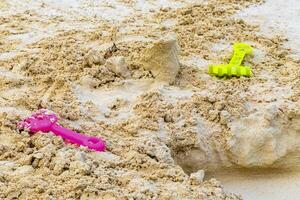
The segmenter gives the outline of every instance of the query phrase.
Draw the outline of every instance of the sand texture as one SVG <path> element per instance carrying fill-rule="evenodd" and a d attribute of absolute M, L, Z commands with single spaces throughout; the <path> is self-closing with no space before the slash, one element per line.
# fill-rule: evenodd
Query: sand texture
<path fill-rule="evenodd" d="M 214 171 L 233 170 L 277 169 L 283 172 L 300 169 L 300 61 L 296 51 L 289 46 L 284 33 L 263 34 L 260 26 L 242 18 L 240 12 L 265 4 L 260 0 L 220 0 L 198 1 L 187 0 L 161 1 L 133 1 L 129 0 L 109 1 L 72 0 L 60 1 L 32 1 L 9 0 L 0 2 L 0 199 L 96 199 L 119 200 L 123 199 L 216 200 L 244 199 L 240 195 L 224 189 L 222 183 L 213 177 Z M 16 123 L 41 107 L 51 110 L 58 114 L 60 124 L 81 133 L 104 138 L 107 144 L 107 151 L 102 153 L 91 151 L 86 148 L 64 143 L 62 139 L 50 133 L 38 133 L 34 135 L 18 130 Z M 254 48 L 254 55 L 245 59 L 244 64 L 252 68 L 253 76 L 249 78 L 218 78 L 207 75 L 208 64 L 228 63 L 232 54 L 231 46 L 236 42 L 246 42 Z"/>

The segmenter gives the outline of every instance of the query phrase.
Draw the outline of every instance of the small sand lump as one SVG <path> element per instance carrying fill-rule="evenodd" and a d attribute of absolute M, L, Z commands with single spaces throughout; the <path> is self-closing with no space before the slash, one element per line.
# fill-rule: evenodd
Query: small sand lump
<path fill-rule="evenodd" d="M 190 183 L 193 185 L 198 185 L 202 183 L 205 175 L 204 170 L 200 170 L 196 172 L 191 174 L 190 177 Z"/>
<path fill-rule="evenodd" d="M 142 54 L 141 63 L 142 67 L 147 70 L 150 70 L 156 79 L 157 80 L 170 83 L 170 84 L 174 83 L 177 74 L 179 69 L 179 63 L 178 54 L 179 50 L 176 37 L 172 36 L 168 36 L 164 38 L 163 38 L 158 41 L 153 43 L 149 48 L 146 48 Z"/>
<path fill-rule="evenodd" d="M 105 63 L 105 61 L 102 55 L 97 50 L 93 49 L 91 49 L 86 55 L 84 59 L 84 65 L 90 67 L 91 67 L 95 64 L 96 66 L 97 64 L 101 65 Z"/>
<path fill-rule="evenodd" d="M 107 59 L 106 63 L 106 67 L 107 67 L 113 72 L 125 78 L 129 78 L 130 77 L 130 73 L 129 71 L 126 63 L 124 57 L 120 56 L 115 56 L 117 57 L 112 57 L 108 59 Z"/>

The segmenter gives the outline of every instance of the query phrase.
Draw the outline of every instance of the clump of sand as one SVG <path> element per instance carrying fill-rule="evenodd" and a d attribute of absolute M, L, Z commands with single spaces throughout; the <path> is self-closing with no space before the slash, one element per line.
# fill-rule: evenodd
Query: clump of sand
<path fill-rule="evenodd" d="M 150 70 L 156 80 L 172 84 L 174 82 L 179 70 L 180 65 L 178 56 L 179 50 L 178 44 L 175 36 L 168 36 L 153 43 L 142 52 L 141 53 L 141 65 L 145 70 Z"/>
<path fill-rule="evenodd" d="M 127 65 L 125 61 L 125 58 L 121 56 L 115 56 L 117 57 L 112 57 L 107 59 L 106 63 L 105 63 L 108 68 L 118 75 L 119 75 L 125 78 L 130 78 L 130 71 L 128 69 Z"/>

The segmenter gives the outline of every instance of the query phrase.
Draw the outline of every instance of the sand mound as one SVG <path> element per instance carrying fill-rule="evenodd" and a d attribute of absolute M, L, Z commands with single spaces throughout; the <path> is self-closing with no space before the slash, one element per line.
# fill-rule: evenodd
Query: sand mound
<path fill-rule="evenodd" d="M 117 7 L 108 2 L 104 5 L 87 1 L 68 7 L 62 2 L 40 4 L 34 1 L 12 5 L 8 2 L 0 18 L 1 26 L 10 31 L 0 31 L 0 151 L 0 199 L 200 199 L 242 199 L 237 195 L 224 191 L 222 184 L 211 176 L 216 170 L 241 168 L 251 169 L 259 167 L 268 170 L 274 167 L 284 171 L 286 167 L 299 169 L 299 95 L 299 61 L 289 57 L 291 51 L 285 47 L 285 39 L 279 36 L 261 36 L 258 27 L 232 17 L 238 10 L 262 1 L 245 1 L 213 0 L 192 4 L 188 1 L 170 2 L 171 7 L 161 5 L 145 12 L 136 1 L 119 1 Z M 62 139 L 51 134 L 37 134 L 30 136 L 27 132 L 18 130 L 15 123 L 41 107 L 54 111 L 59 115 L 61 125 L 82 133 L 103 138 L 107 141 L 107 152 L 97 153 L 85 148 L 63 143 Z M 253 68 L 254 76 L 249 78 L 218 79 L 207 74 L 208 63 L 227 63 L 231 54 L 231 45 L 237 41 L 243 41 L 252 45 L 255 50 L 253 58 L 246 58 L 245 63 Z M 44 15 L 50 8 L 57 16 Z M 107 19 L 110 15 L 115 21 L 103 20 L 97 13 Z M 177 37 L 162 37 L 174 32 Z M 127 14 L 119 11 L 128 9 Z"/>
<path fill-rule="evenodd" d="M 141 53 L 141 66 L 145 69 L 151 71 L 156 80 L 172 84 L 174 82 L 179 70 L 180 66 L 178 56 L 178 46 L 176 38 L 171 36 L 168 36 L 157 41 L 153 43 Z"/>

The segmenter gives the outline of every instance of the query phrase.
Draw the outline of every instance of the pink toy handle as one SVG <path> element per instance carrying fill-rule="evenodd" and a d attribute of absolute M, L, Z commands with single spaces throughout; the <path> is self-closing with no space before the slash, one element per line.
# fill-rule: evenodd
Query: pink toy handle
<path fill-rule="evenodd" d="M 102 139 L 95 137 L 91 137 L 86 135 L 80 134 L 71 130 L 58 125 L 58 124 L 55 123 L 51 126 L 50 131 L 52 132 L 56 135 L 60 136 L 70 142 L 74 144 L 76 144 L 88 147 L 89 148 L 98 151 L 105 151 L 105 143 Z"/>

